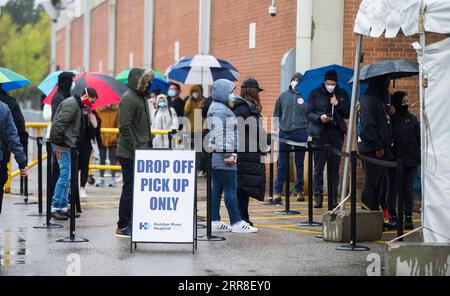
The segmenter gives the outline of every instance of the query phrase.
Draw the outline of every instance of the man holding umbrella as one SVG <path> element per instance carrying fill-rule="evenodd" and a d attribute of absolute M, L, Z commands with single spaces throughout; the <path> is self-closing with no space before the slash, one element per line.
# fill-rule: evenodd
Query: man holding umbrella
<path fill-rule="evenodd" d="M 347 92 L 339 87 L 337 83 L 338 79 L 338 73 L 334 70 L 330 70 L 325 75 L 324 82 L 322 86 L 316 89 L 311 93 L 307 106 L 307 114 L 309 121 L 309 132 L 313 139 L 313 145 L 321 147 L 328 145 L 336 149 L 341 150 L 343 145 L 345 135 L 347 131 L 345 120 L 349 118 L 350 108 L 350 101 Z M 323 151 L 314 153 L 314 180 L 315 208 L 323 208 L 323 185 L 324 181 L 323 174 L 324 168 L 327 161 L 327 154 Z M 340 167 L 341 158 L 332 153 L 331 163 L 326 164 L 331 166 L 332 178 L 332 186 L 333 190 L 332 194 L 333 208 L 337 203 Z"/>

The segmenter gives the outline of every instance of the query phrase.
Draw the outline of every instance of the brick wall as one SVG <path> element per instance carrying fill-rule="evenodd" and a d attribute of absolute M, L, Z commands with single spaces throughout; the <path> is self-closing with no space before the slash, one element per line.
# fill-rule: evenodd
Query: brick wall
<path fill-rule="evenodd" d="M 71 37 L 71 69 L 82 71 L 83 69 L 83 45 L 84 43 L 83 38 L 84 34 L 83 32 L 84 20 L 83 16 L 76 19 L 72 22 Z"/>
<path fill-rule="evenodd" d="M 199 15 L 199 0 L 174 1 L 160 0 L 154 0 L 154 35 L 153 58 L 153 68 L 165 73 L 166 69 L 175 62 L 175 41 L 180 42 L 180 58 L 184 56 L 194 55 L 198 53 Z M 189 90 L 189 86 L 183 86 L 183 96 L 188 95 Z"/>
<path fill-rule="evenodd" d="M 213 55 L 225 58 L 230 62 L 242 73 L 238 85 L 242 83 L 244 79 L 250 76 L 255 77 L 266 91 L 261 94 L 264 115 L 268 117 L 272 115 L 276 100 L 280 93 L 280 65 L 283 55 L 290 49 L 295 47 L 296 37 L 296 1 L 290 0 L 280 0 L 276 2 L 278 9 L 278 15 L 273 18 L 268 15 L 267 11 L 270 1 L 247 1 L 232 0 L 228 1 L 212 1 L 211 44 L 211 51 Z M 251 22 L 256 22 L 256 49 L 249 49 L 249 26 Z M 237 93 L 241 92 L 239 87 Z"/>
<path fill-rule="evenodd" d="M 99 71 L 107 73 L 108 67 L 108 33 L 109 11 L 109 5 L 108 1 L 107 1 L 93 9 L 91 13 L 91 25 L 90 62 L 90 71 Z"/>
<path fill-rule="evenodd" d="M 63 28 L 56 32 L 57 43 L 56 44 L 56 63 L 57 67 L 61 69 L 65 69 L 65 48 L 66 39 L 65 41 L 66 36 L 66 32 L 65 28 Z"/>
<path fill-rule="evenodd" d="M 143 62 L 144 32 L 144 9 L 145 5 L 143 0 L 117 0 L 117 15 L 116 24 L 117 28 L 116 35 L 116 74 L 129 67 L 129 59 L 130 53 L 134 53 L 134 66 L 142 66 Z"/>

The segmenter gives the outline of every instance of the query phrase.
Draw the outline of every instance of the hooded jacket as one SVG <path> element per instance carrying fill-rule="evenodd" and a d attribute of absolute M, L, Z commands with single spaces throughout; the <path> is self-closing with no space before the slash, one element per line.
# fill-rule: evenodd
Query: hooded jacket
<path fill-rule="evenodd" d="M 27 158 L 24 152 L 23 147 L 20 142 L 16 127 L 15 126 L 11 112 L 6 104 L 0 102 L 0 162 L 3 162 L 4 156 L 4 151 L 8 150 L 12 151 L 21 170 L 27 166 Z"/>
<path fill-rule="evenodd" d="M 195 124 L 195 110 L 200 110 L 200 115 L 203 115 L 202 111 L 205 100 L 203 97 L 203 95 L 201 87 L 197 85 L 193 85 L 195 86 L 192 86 L 190 91 L 190 95 L 187 99 L 184 108 L 184 116 L 187 117 L 190 123 L 190 127 L 192 132 L 199 132 L 203 131 L 203 122 L 204 124 L 203 116 L 202 117 L 201 125 Z M 192 93 L 193 93 L 196 92 L 199 94 L 199 98 L 196 99 L 192 97 Z"/>
<path fill-rule="evenodd" d="M 119 111 L 119 131 L 120 133 L 117 154 L 118 157 L 129 159 L 134 159 L 135 150 L 140 149 L 148 149 L 152 147 L 151 136 L 150 117 L 147 102 L 145 98 L 146 95 L 154 75 L 152 71 L 139 68 L 135 68 L 130 71 L 128 82 L 129 89 L 122 95 Z"/>
<path fill-rule="evenodd" d="M 52 127 L 50 135 L 50 139 L 55 145 L 67 148 L 78 146 L 80 143 L 80 136 L 82 120 L 82 109 L 81 98 L 71 97 L 62 102 L 55 113 L 52 123 Z"/>
<path fill-rule="evenodd" d="M 6 104 L 9 108 L 11 112 L 15 126 L 17 130 L 21 145 L 25 148 L 28 144 L 28 133 L 26 130 L 24 117 L 19 105 L 15 99 L 7 94 L 4 90 L 0 88 L 0 102 L 2 102 Z"/>
<path fill-rule="evenodd" d="M 101 128 L 119 128 L 118 121 L 118 114 L 119 110 L 118 105 L 113 105 L 97 109 L 96 112 L 101 122 Z M 119 136 L 115 134 L 101 134 L 102 143 L 102 147 L 117 147 Z"/>
<path fill-rule="evenodd" d="M 152 130 L 176 130 L 179 128 L 179 124 L 177 114 L 174 108 L 168 108 L 170 107 L 163 108 L 159 107 L 159 102 L 163 99 L 159 98 L 161 99 L 157 99 L 156 104 L 157 108 L 152 110 L 151 118 L 152 126 Z M 168 135 L 156 135 L 153 140 L 153 148 L 159 149 L 163 148 L 165 149 L 170 147 L 170 140 Z"/>
<path fill-rule="evenodd" d="M 71 72 L 64 72 L 59 75 L 58 80 L 58 89 L 52 99 L 52 121 L 60 104 L 65 100 L 71 96 L 70 90 L 71 90 L 73 79 L 75 75 Z"/>
<path fill-rule="evenodd" d="M 225 164 L 224 160 L 236 152 L 238 145 L 237 122 L 236 117 L 232 111 L 228 106 L 229 96 L 234 91 L 235 86 L 230 80 L 220 79 L 213 84 L 212 89 L 212 96 L 213 102 L 210 107 L 208 113 L 208 127 L 210 134 L 209 147 L 215 151 L 224 151 L 224 153 L 213 153 L 212 158 L 212 169 L 217 170 L 232 170 L 237 171 L 237 164 L 229 165 Z M 231 151 L 229 153 L 225 151 Z"/>
<path fill-rule="evenodd" d="M 276 103 L 273 118 L 279 118 L 279 129 L 284 132 L 288 132 L 305 131 L 308 129 L 308 120 L 306 116 L 306 106 L 305 101 L 299 93 L 294 93 L 290 86 L 287 91 L 281 94 Z"/>

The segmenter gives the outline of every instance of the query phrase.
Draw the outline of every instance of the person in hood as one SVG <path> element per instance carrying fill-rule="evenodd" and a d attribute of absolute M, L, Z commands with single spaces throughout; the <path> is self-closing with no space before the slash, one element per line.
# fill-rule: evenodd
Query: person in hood
<path fill-rule="evenodd" d="M 141 68 L 135 68 L 130 71 L 128 79 L 128 89 L 122 96 L 119 109 L 119 140 L 117 154 L 118 159 L 121 165 L 124 185 L 123 185 L 119 208 L 119 219 L 117 223 L 116 237 L 131 237 L 133 184 L 134 180 L 134 156 L 135 150 L 142 149 L 150 149 L 152 146 L 149 110 L 146 97 L 150 96 L 151 84 L 155 74 L 150 70 L 146 70 Z"/>
<path fill-rule="evenodd" d="M 213 102 L 210 107 L 208 113 L 207 121 L 210 133 L 209 148 L 213 150 L 212 159 L 212 232 L 256 233 L 258 230 L 242 220 L 239 208 L 236 194 L 237 190 L 237 154 L 233 153 L 238 149 L 237 119 L 232 110 L 236 103 L 236 96 L 234 95 L 235 83 L 225 79 L 219 79 L 213 84 L 212 91 Z M 220 206 L 222 194 L 224 194 L 225 202 L 229 215 L 231 227 L 220 220 Z"/>
<path fill-rule="evenodd" d="M 26 130 L 24 117 L 20 107 L 17 101 L 12 97 L 7 94 L 3 89 L 0 83 L 0 102 L 1 102 L 7 105 L 12 115 L 13 121 L 17 131 L 19 138 L 21 144 L 26 154 L 28 143 L 28 133 Z M 10 161 L 11 156 L 11 152 L 8 145 L 5 145 L 3 149 L 3 160 L 0 166 L 0 188 L 3 188 L 6 183 L 8 179 L 8 164 Z"/>
<path fill-rule="evenodd" d="M 392 117 L 393 145 L 393 159 L 400 159 L 404 160 L 403 178 L 401 181 L 402 187 L 397 189 L 397 182 L 392 182 L 393 189 L 388 196 L 387 200 L 390 216 L 389 224 L 395 228 L 397 225 L 397 192 L 401 190 L 404 203 L 405 228 L 409 230 L 414 229 L 413 218 L 413 183 L 421 161 L 421 143 L 420 126 L 419 121 L 416 116 L 409 112 L 409 98 L 407 93 L 400 91 L 393 94 L 392 99 L 392 105 L 395 109 L 395 113 Z"/>
<path fill-rule="evenodd" d="M 58 108 L 61 103 L 68 98 L 71 97 L 71 90 L 73 87 L 75 74 L 71 72 L 62 72 L 58 77 L 58 82 L 57 86 L 58 88 L 57 92 L 53 96 L 51 105 L 52 109 L 52 121 L 54 117 Z"/>
<path fill-rule="evenodd" d="M 261 202 L 264 201 L 266 189 L 266 170 L 264 156 L 266 152 L 267 140 L 267 135 L 262 123 L 262 106 L 259 93 L 263 91 L 259 86 L 257 79 L 249 78 L 242 83 L 241 90 L 241 97 L 237 98 L 233 111 L 238 120 L 238 123 L 244 133 L 239 133 L 239 144 L 240 150 L 245 152 L 238 152 L 238 159 L 237 163 L 238 167 L 238 178 L 237 195 L 241 218 L 252 226 L 248 210 L 250 197 L 254 198 Z"/>
<path fill-rule="evenodd" d="M 3 170 L 5 166 L 6 168 L 9 161 L 10 151 L 14 153 L 17 162 L 21 171 L 21 175 L 25 177 L 28 175 L 27 158 L 22 145 L 21 146 L 20 140 L 13 118 L 12 114 L 8 106 L 2 102 L 0 102 L 0 167 L 1 171 L 0 178 L 0 215 L 2 210 L 2 204 L 4 192 L 4 185 L 7 180 L 7 170 Z"/>
<path fill-rule="evenodd" d="M 71 178 L 71 147 L 79 147 L 83 121 L 82 114 L 82 106 L 87 103 L 94 104 L 97 99 L 97 92 L 93 89 L 85 89 L 80 96 L 73 96 L 63 101 L 59 106 L 54 116 L 50 137 L 55 157 L 59 166 L 59 174 L 53 195 L 52 210 L 52 218 L 59 220 L 67 220 L 69 217 L 68 200 Z"/>
<path fill-rule="evenodd" d="M 279 130 L 279 151 L 287 151 L 293 147 L 285 142 L 288 141 L 300 143 L 304 143 L 308 141 L 308 120 L 306 114 L 306 103 L 302 95 L 295 89 L 303 77 L 302 73 L 296 73 L 291 80 L 291 84 L 288 90 L 282 93 L 278 99 L 275 106 L 273 117 L 279 119 L 279 126 L 275 126 L 275 130 Z M 275 184 L 275 197 L 274 201 L 278 203 L 282 203 L 282 197 L 283 187 L 285 183 L 286 175 L 286 167 L 289 160 L 289 154 L 286 152 L 280 152 L 278 162 L 277 176 Z M 304 166 L 305 152 L 295 152 L 296 174 L 296 182 L 297 200 L 301 202 L 305 201 L 304 190 Z"/>
<path fill-rule="evenodd" d="M 365 156 L 382 160 L 389 159 L 391 152 L 391 135 L 386 114 L 385 102 L 387 101 L 386 97 L 389 96 L 390 77 L 383 75 L 368 80 L 368 89 L 366 93 L 360 100 L 360 128 L 358 142 L 358 149 L 360 154 Z M 380 191 L 382 179 L 385 175 L 385 168 L 368 162 L 363 161 L 364 173 L 364 187 L 362 193 L 362 201 L 371 211 L 380 211 Z"/>
<path fill-rule="evenodd" d="M 322 86 L 312 91 L 307 104 L 307 114 L 309 121 L 309 132 L 313 139 L 313 145 L 319 147 L 330 145 L 333 149 L 342 150 L 345 135 L 347 131 L 345 120 L 349 118 L 350 112 L 350 102 L 349 97 L 345 90 L 341 89 L 337 83 L 338 79 L 338 74 L 333 69 L 325 74 L 324 82 Z M 319 151 L 314 153 L 314 182 L 315 208 L 323 208 L 323 203 L 324 168 L 327 163 L 327 156 L 325 151 Z M 331 166 L 333 192 L 331 194 L 334 208 L 337 204 L 341 157 L 332 153 L 330 166 Z"/>
<path fill-rule="evenodd" d="M 168 99 L 166 95 L 158 95 L 156 102 L 156 108 L 152 112 L 151 117 L 152 127 L 151 125 L 152 130 L 178 130 L 179 124 L 177 114 L 174 108 L 169 107 Z M 153 140 L 153 148 L 158 149 L 165 149 L 170 148 L 170 140 L 169 135 L 156 135 Z"/>

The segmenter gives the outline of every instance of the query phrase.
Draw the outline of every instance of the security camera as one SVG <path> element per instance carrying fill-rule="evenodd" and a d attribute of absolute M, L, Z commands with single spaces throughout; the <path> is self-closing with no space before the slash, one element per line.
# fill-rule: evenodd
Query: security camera
<path fill-rule="evenodd" d="M 270 16 L 275 17 L 277 14 L 277 7 L 273 4 L 269 7 L 268 11 Z"/>

